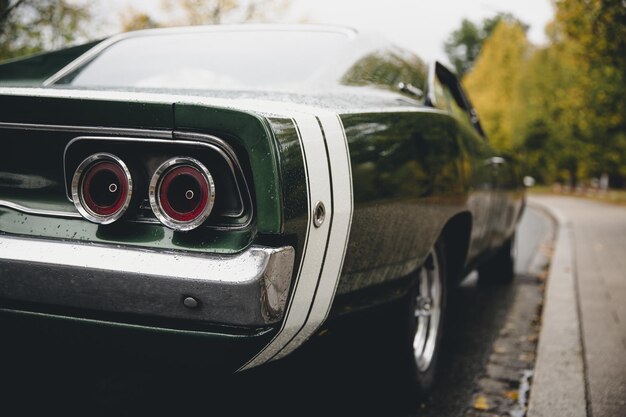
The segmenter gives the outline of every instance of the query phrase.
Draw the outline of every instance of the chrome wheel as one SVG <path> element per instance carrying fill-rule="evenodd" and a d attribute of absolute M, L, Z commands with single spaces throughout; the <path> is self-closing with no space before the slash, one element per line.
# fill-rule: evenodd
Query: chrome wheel
<path fill-rule="evenodd" d="M 415 328 L 416 330 L 413 341 L 413 348 L 416 364 L 420 372 L 425 372 L 431 366 L 438 341 L 439 324 L 441 319 L 443 295 L 442 284 L 442 276 L 436 251 L 433 249 L 429 254 L 427 259 L 420 272 L 418 287 L 414 310 Z"/>

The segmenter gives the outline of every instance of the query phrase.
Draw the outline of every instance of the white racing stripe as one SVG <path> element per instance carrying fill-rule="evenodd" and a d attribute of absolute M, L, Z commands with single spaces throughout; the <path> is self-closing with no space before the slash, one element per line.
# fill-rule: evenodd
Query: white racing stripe
<path fill-rule="evenodd" d="M 351 225 L 353 206 L 352 179 L 350 161 L 347 141 L 341 121 L 337 115 L 331 114 L 322 114 L 319 119 L 324 131 L 331 174 L 333 201 L 333 210 L 332 221 L 324 263 L 315 297 L 308 318 L 300 331 L 273 359 L 278 359 L 292 352 L 314 334 L 326 319 L 331 307 L 339 280 L 347 247 Z"/>
<path fill-rule="evenodd" d="M 306 321 L 310 308 L 313 303 L 321 268 L 324 260 L 332 216 L 331 203 L 331 188 L 327 155 L 323 136 L 316 118 L 311 115 L 298 115 L 294 119 L 299 131 L 306 171 L 309 200 L 308 207 L 307 237 L 303 252 L 299 273 L 296 279 L 292 284 L 294 288 L 281 329 L 271 342 L 256 356 L 239 370 L 245 370 L 262 364 L 270 360 L 286 346 L 298 333 Z M 327 208 L 325 222 L 318 228 L 312 226 L 312 215 L 313 208 L 318 201 L 323 202 Z"/>
<path fill-rule="evenodd" d="M 317 109 L 318 118 L 311 116 L 297 116 L 294 120 L 299 128 L 309 192 L 309 211 L 307 237 L 303 252 L 303 257 L 298 276 L 293 284 L 294 288 L 283 326 L 273 340 L 254 358 L 239 370 L 244 370 L 284 356 L 290 353 L 307 340 L 323 323 L 328 316 L 339 280 L 349 236 L 353 209 L 352 180 L 348 147 L 344 130 L 338 115 Z M 322 201 L 326 208 L 326 219 L 320 228 L 312 227 L 312 214 L 317 201 Z"/>

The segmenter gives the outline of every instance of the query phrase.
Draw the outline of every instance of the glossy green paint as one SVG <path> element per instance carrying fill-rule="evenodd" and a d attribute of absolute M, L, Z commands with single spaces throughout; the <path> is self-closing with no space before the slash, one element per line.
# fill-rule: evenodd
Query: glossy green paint
<path fill-rule="evenodd" d="M 269 121 L 277 143 L 280 172 L 280 182 L 283 199 L 284 230 L 286 234 L 293 233 L 302 234 L 306 229 L 308 206 L 307 181 L 304 164 L 302 148 L 295 123 L 292 119 L 280 118 L 270 118 Z"/>
<path fill-rule="evenodd" d="M 339 303 L 343 302 L 341 296 L 401 279 L 414 272 L 422 263 L 448 222 L 457 216 L 469 216 L 471 220 L 471 236 L 459 237 L 469 239 L 471 243 L 465 265 L 470 265 L 481 256 L 498 247 L 511 235 L 523 207 L 523 193 L 516 175 L 503 175 L 506 165 L 499 172 L 485 162 L 497 154 L 485 139 L 467 121 L 438 110 L 423 108 L 410 111 L 350 113 L 341 115 L 349 145 L 352 168 L 354 199 L 354 211 L 350 236 L 342 274 L 337 291 Z M 342 306 L 335 305 L 335 311 Z"/>
<path fill-rule="evenodd" d="M 0 230 L 4 233 L 26 236 L 77 241 L 86 243 L 109 244 L 156 249 L 181 250 L 194 252 L 231 253 L 236 253 L 247 247 L 253 242 L 254 234 L 249 230 L 235 230 L 226 232 L 198 233 L 194 231 L 185 233 L 175 232 L 159 224 L 124 223 L 103 226 L 91 223 L 81 218 L 77 219 L 69 219 L 41 216 L 21 213 L 7 208 L 0 207 Z"/>
<path fill-rule="evenodd" d="M 240 149 L 239 156 L 243 161 L 248 160 L 252 182 L 249 186 L 254 192 L 253 198 L 256 211 L 256 224 L 259 233 L 269 233 L 276 234 L 281 233 L 283 220 L 282 203 L 282 193 L 278 163 L 278 151 L 273 134 L 265 118 L 249 112 L 214 108 L 200 105 L 175 103 L 175 129 L 185 131 L 192 131 L 212 134 L 225 140 L 237 149 Z"/>
<path fill-rule="evenodd" d="M 352 167 L 354 198 L 354 211 L 349 242 L 342 275 L 337 292 L 343 294 L 406 276 L 421 264 L 443 228 L 447 220 L 463 210 L 468 196 L 468 188 L 459 140 L 459 133 L 456 120 L 441 112 L 426 109 L 419 111 L 349 114 L 341 115 L 349 145 Z"/>
<path fill-rule="evenodd" d="M 268 118 L 269 122 L 275 138 L 278 150 L 278 164 L 280 171 L 280 182 L 282 199 L 282 207 L 284 219 L 283 232 L 279 238 L 282 244 L 292 245 L 296 252 L 294 264 L 298 265 L 303 254 L 303 248 L 306 235 L 308 220 L 309 201 L 302 147 L 295 123 L 292 119 L 284 118 Z M 266 237 L 261 235 L 261 239 Z"/>
<path fill-rule="evenodd" d="M 496 180 L 492 167 L 485 163 L 489 158 L 495 156 L 496 152 L 484 138 L 476 134 L 476 130 L 467 123 L 458 122 L 459 133 L 462 138 L 461 147 L 464 157 L 464 163 L 466 167 L 468 184 L 470 193 L 467 203 L 468 209 L 472 215 L 472 236 L 468 253 L 470 263 L 496 243 L 501 244 L 502 240 L 493 240 L 494 218 L 500 214 L 493 209 L 494 199 L 498 198 L 494 184 Z"/>

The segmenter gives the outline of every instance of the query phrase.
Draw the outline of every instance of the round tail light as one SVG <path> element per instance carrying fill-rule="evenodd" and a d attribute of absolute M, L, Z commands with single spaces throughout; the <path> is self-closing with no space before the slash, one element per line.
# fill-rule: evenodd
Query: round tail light
<path fill-rule="evenodd" d="M 106 153 L 97 153 L 86 158 L 77 168 L 72 179 L 71 188 L 73 201 L 77 209 L 83 217 L 90 221 L 101 224 L 109 224 L 120 218 L 129 206 L 132 194 L 132 181 L 130 173 L 124 162 L 114 155 Z"/>
<path fill-rule="evenodd" d="M 203 164 L 193 158 L 185 157 L 175 157 L 162 164 L 156 171 L 152 177 L 149 189 L 149 198 L 152 209 L 158 219 L 169 228 L 180 231 L 188 231 L 200 226 L 209 216 L 213 207 L 215 198 L 215 187 L 212 176 Z"/>

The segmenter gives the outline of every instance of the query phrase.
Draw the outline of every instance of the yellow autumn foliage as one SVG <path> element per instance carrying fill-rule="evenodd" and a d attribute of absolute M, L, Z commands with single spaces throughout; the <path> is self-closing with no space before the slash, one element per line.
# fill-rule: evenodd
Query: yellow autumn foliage
<path fill-rule="evenodd" d="M 502 150 L 512 150 L 519 141 L 514 128 L 518 114 L 519 86 L 523 68 L 531 51 L 531 47 L 522 28 L 518 23 L 502 20 L 494 30 L 492 35 L 485 41 L 480 54 L 472 70 L 466 75 L 463 82 L 483 123 L 483 127 L 494 146 Z"/>
<path fill-rule="evenodd" d="M 473 67 L 463 80 L 489 139 L 501 152 L 518 154 L 526 163 L 525 172 L 546 183 L 557 181 L 568 182 L 575 185 L 578 181 L 608 175 L 612 185 L 626 187 L 626 8 L 619 3 L 600 0 L 566 0 L 555 3 L 557 19 L 546 27 L 549 43 L 540 47 L 533 46 L 527 39 L 523 27 L 513 20 L 501 20 L 485 42 Z"/>

